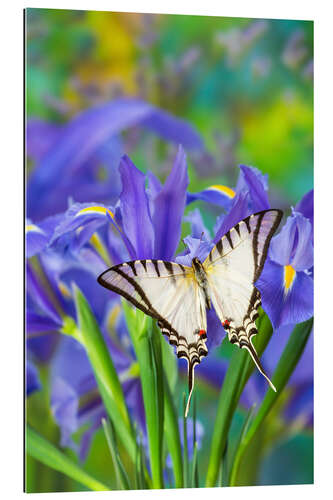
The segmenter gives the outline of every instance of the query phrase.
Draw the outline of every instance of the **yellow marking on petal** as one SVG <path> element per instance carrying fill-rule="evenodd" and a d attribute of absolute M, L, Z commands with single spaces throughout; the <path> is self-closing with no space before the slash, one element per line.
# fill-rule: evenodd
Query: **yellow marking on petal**
<path fill-rule="evenodd" d="M 107 211 L 112 218 L 113 219 L 114 218 L 114 214 L 108 209 L 104 207 L 98 206 L 89 206 L 91 207 L 86 207 L 82 209 L 78 212 L 76 213 L 75 217 L 89 213 L 102 214 L 106 215 Z"/>
<path fill-rule="evenodd" d="M 108 266 L 111 267 L 111 261 L 106 248 L 104 244 L 97 233 L 94 233 L 91 237 L 89 241 L 90 243 L 97 252 Z"/>
<path fill-rule="evenodd" d="M 291 287 L 295 278 L 296 274 L 296 272 L 294 268 L 290 265 L 286 265 L 285 267 L 284 265 L 284 282 L 285 292 L 288 292 L 290 287 Z"/>
<path fill-rule="evenodd" d="M 114 328 L 118 318 L 121 311 L 121 307 L 120 304 L 116 304 L 111 310 L 108 315 L 107 322 L 107 328 L 112 331 Z"/>
<path fill-rule="evenodd" d="M 33 224 L 30 224 L 25 226 L 25 230 L 26 234 L 28 232 L 35 231 L 33 232 L 38 232 L 42 233 L 43 231 L 37 226 Z"/>
<path fill-rule="evenodd" d="M 229 198 L 233 198 L 235 195 L 236 194 L 235 191 L 227 186 L 221 185 L 213 185 L 206 189 L 213 190 L 215 190 L 223 193 L 227 195 Z"/>
<path fill-rule="evenodd" d="M 72 298 L 72 295 L 69 288 L 68 287 L 64 282 L 60 281 L 58 284 L 58 287 L 60 291 L 65 298 Z"/>

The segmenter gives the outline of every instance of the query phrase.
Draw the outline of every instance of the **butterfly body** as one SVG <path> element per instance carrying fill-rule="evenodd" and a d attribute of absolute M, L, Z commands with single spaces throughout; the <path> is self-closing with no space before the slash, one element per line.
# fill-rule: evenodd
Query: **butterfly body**
<path fill-rule="evenodd" d="M 198 284 L 202 289 L 204 293 L 205 297 L 205 301 L 206 307 L 207 309 L 211 309 L 211 293 L 209 288 L 209 284 L 205 270 L 203 265 L 201 261 L 196 257 L 192 259 L 192 266 L 194 273 L 195 278 Z"/>
<path fill-rule="evenodd" d="M 206 309 L 214 308 L 216 314 L 227 332 L 230 342 L 248 351 L 257 367 L 269 383 L 272 388 L 276 390 L 263 370 L 252 343 L 253 336 L 258 333 L 255 321 L 258 316 L 258 309 L 261 304 L 260 294 L 254 285 L 262 271 L 267 254 L 269 243 L 282 218 L 282 211 L 273 209 L 256 213 L 239 222 L 219 240 L 202 263 L 196 256 L 192 259 L 191 266 L 155 259 L 139 260 L 122 263 L 110 268 L 98 277 L 98 282 L 103 286 L 123 296 L 135 306 L 156 320 L 163 334 L 167 336 L 171 344 L 176 346 L 177 357 L 186 358 L 188 363 L 189 395 L 186 411 L 187 416 L 193 387 L 194 369 L 209 352 L 206 345 L 207 335 L 207 324 Z"/>

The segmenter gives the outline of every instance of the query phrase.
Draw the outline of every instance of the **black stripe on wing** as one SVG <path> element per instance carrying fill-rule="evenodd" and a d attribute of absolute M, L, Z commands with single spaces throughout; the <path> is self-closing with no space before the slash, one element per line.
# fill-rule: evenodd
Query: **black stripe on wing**
<path fill-rule="evenodd" d="M 182 357 L 187 359 L 191 365 L 194 363 L 200 363 L 201 358 L 207 355 L 208 351 L 205 343 L 206 335 L 199 335 L 199 329 L 195 332 L 188 332 L 198 334 L 198 339 L 196 343 L 188 344 L 186 338 L 180 335 L 166 319 L 154 308 L 146 294 L 135 278 L 142 269 L 138 269 L 138 265 L 142 267 L 148 275 L 148 265 L 152 264 L 156 273 L 157 277 L 161 277 L 161 274 L 167 275 L 174 279 L 176 275 L 186 274 L 186 268 L 179 264 L 158 260 L 139 260 L 123 263 L 115 266 L 107 270 L 100 275 L 97 280 L 102 286 L 112 291 L 121 295 L 146 314 L 156 319 L 163 334 L 168 336 L 170 344 L 177 346 L 177 357 Z M 105 279 L 104 275 L 114 272 L 126 280 L 135 291 L 140 298 L 142 302 L 140 302 L 127 291 Z M 127 266 L 132 270 L 134 277 L 127 274 L 124 270 Z M 176 273 L 177 269 L 181 269 L 181 273 Z M 143 273 L 138 277 L 144 277 Z"/>
<path fill-rule="evenodd" d="M 254 263 L 254 272 L 253 283 L 259 278 L 263 268 L 266 259 L 270 241 L 280 223 L 283 213 L 280 209 L 269 209 L 251 215 L 239 222 L 232 228 L 218 241 L 216 245 L 209 254 L 208 258 L 210 262 L 213 262 L 213 253 L 215 248 L 221 257 L 225 256 L 240 244 L 243 240 L 241 239 L 242 229 L 245 235 L 253 233 L 252 247 Z M 269 213 L 275 213 L 276 217 L 266 237 L 264 245 L 260 256 L 259 253 L 259 237 L 264 217 Z M 255 218 L 257 218 L 255 226 L 251 226 Z"/>

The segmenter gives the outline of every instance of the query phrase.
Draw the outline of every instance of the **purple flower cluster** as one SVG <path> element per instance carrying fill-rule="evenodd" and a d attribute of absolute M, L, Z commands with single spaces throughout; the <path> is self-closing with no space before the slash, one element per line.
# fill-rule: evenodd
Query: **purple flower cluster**
<path fill-rule="evenodd" d="M 61 445 L 75 448 L 83 459 L 86 455 L 92 436 L 105 413 L 89 361 L 82 346 L 75 339 L 59 333 L 69 333 L 76 321 L 72 289 L 73 281 L 83 291 L 98 321 L 121 381 L 130 411 L 145 433 L 144 411 L 138 371 L 118 296 L 97 285 L 96 278 L 105 268 L 127 260 L 153 258 L 172 260 L 189 265 L 194 255 L 204 260 L 212 246 L 235 224 L 252 213 L 269 208 L 267 177 L 255 168 L 242 165 L 236 186 L 232 189 L 225 186 L 211 186 L 198 193 L 189 193 L 186 157 L 183 147 L 179 147 L 171 172 L 163 185 L 152 172 L 142 173 L 127 156 L 121 156 L 122 148 L 112 148 L 117 154 L 109 159 L 116 174 L 100 186 L 93 179 L 95 155 L 105 154 L 104 146 L 119 141 L 119 131 L 135 123 L 150 128 L 169 140 L 180 141 L 188 147 L 201 146 L 196 133 L 185 124 L 143 102 L 126 100 L 111 102 L 103 113 L 98 109 L 84 112 L 66 126 L 50 128 L 47 124 L 33 122 L 28 130 L 28 152 L 37 164 L 28 185 L 28 219 L 26 226 L 26 278 L 27 288 L 26 311 L 27 337 L 27 395 L 41 387 L 35 364 L 50 363 L 52 413 L 61 430 Z M 313 193 L 309 192 L 296 206 L 279 233 L 272 241 L 264 269 L 256 285 L 261 292 L 263 307 L 277 330 L 263 358 L 263 364 L 274 367 L 292 326 L 313 316 Z M 291 381 L 293 396 L 287 410 L 289 418 L 312 407 L 312 354 L 310 342 Z M 222 382 L 227 364 L 212 353 L 197 369 L 197 376 L 217 386 Z M 187 205 L 198 199 L 219 206 L 222 213 L 217 219 L 213 234 L 206 228 L 199 209 L 184 214 Z M 213 310 L 208 312 L 207 344 L 210 349 L 220 344 L 225 333 Z M 262 397 L 261 379 L 251 378 L 243 396 L 243 402 L 252 401 L 251 391 Z M 191 224 L 191 235 L 185 238 L 186 250 L 176 255 L 181 236 L 183 220 Z M 73 440 L 73 434 L 84 425 L 89 424 L 78 447 Z M 29 139 L 33 126 L 42 131 L 40 143 Z M 64 193 L 75 198 L 65 212 Z M 122 122 L 114 126 L 114 116 L 122 110 Z M 71 174 L 61 178 L 66 164 Z M 309 414 L 305 421 L 312 421 Z"/>

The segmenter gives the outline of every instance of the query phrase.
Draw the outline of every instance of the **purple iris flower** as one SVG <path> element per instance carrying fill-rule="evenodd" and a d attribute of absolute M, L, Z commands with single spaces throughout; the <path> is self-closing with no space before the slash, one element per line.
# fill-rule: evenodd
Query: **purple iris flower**
<path fill-rule="evenodd" d="M 263 307 L 270 318 L 275 328 L 287 324 L 296 324 L 313 317 L 313 279 L 311 272 L 313 265 L 313 237 L 311 221 L 298 212 L 293 212 L 279 234 L 272 239 L 267 260 L 261 275 L 256 285 L 261 293 Z"/>
<path fill-rule="evenodd" d="M 122 98 L 82 111 L 64 126 L 57 126 L 34 119 L 27 125 L 27 154 L 37 162 L 28 180 L 27 199 L 27 215 L 35 220 L 65 210 L 71 197 L 80 202 L 114 200 L 118 198 L 120 191 L 120 179 L 117 169 L 120 159 L 124 152 L 123 142 L 119 134 L 124 130 L 136 126 L 141 126 L 154 132 L 165 140 L 183 144 L 186 149 L 202 149 L 203 143 L 197 132 L 187 123 L 143 101 L 132 98 Z M 100 166 L 104 166 L 106 179 L 99 180 Z"/>

